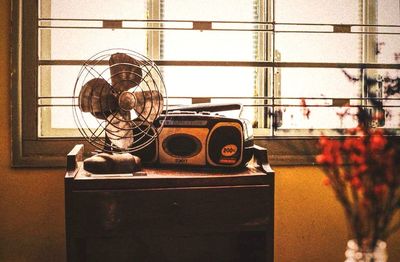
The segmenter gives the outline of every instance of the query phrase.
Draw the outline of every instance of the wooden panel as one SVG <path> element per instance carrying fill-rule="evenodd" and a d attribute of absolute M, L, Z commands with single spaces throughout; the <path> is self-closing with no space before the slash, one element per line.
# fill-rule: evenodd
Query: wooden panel
<path fill-rule="evenodd" d="M 85 261 L 186 261 L 227 261 L 231 262 L 236 261 L 266 261 L 265 245 L 265 234 L 262 232 L 251 232 L 247 233 L 211 234 L 204 236 L 188 236 L 178 237 L 164 236 L 158 237 L 143 235 L 136 235 L 132 238 L 93 238 L 88 240 L 85 246 L 87 256 L 82 259 Z"/>
<path fill-rule="evenodd" d="M 120 236 L 133 236 L 140 232 L 147 235 L 161 235 L 165 234 L 174 235 L 183 235 L 213 232 L 227 232 L 253 230 L 265 230 L 268 224 L 273 223 L 272 204 L 269 198 L 270 188 L 266 186 L 249 187 L 244 185 L 238 187 L 165 189 L 161 190 L 142 190 L 98 191 L 87 191 L 73 192 L 72 199 L 72 233 L 73 237 Z"/>

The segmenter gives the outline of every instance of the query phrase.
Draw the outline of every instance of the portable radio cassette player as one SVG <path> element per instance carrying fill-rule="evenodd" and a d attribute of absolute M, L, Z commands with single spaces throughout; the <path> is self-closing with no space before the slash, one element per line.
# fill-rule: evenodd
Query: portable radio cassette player
<path fill-rule="evenodd" d="M 220 105 L 201 105 L 179 107 L 179 110 L 174 110 L 170 112 L 164 121 L 162 130 L 152 144 L 141 150 L 134 153 L 141 158 L 143 163 L 151 163 L 165 165 L 186 165 L 220 167 L 236 167 L 246 165 L 253 155 L 253 149 L 254 143 L 251 126 L 246 119 L 226 117 L 215 112 L 222 111 L 226 111 L 241 108 L 241 105 L 236 104 Z M 159 125 L 161 121 L 155 121 L 154 125 Z"/>

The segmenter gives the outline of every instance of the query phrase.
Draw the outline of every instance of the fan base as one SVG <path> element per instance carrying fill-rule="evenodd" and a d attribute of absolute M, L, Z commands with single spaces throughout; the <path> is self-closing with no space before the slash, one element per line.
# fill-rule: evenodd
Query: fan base
<path fill-rule="evenodd" d="M 85 170 L 94 174 L 109 174 L 130 173 L 134 174 L 136 172 L 140 173 L 141 167 L 141 159 L 138 157 L 128 153 L 115 154 L 103 153 L 98 154 L 84 160 L 83 165 Z"/>

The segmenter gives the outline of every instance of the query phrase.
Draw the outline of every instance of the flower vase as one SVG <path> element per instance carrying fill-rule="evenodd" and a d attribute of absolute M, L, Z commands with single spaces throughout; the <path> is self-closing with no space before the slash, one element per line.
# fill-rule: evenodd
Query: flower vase
<path fill-rule="evenodd" d="M 349 240 L 347 244 L 347 248 L 345 254 L 346 259 L 345 262 L 387 262 L 387 257 L 388 259 L 386 247 L 387 245 L 385 241 L 378 240 L 376 245 L 373 250 L 369 245 L 365 245 L 359 246 L 356 240 Z"/>

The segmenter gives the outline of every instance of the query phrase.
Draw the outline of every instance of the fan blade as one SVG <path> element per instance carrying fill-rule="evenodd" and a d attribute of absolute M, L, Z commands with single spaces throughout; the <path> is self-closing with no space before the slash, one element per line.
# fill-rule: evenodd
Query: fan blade
<path fill-rule="evenodd" d="M 134 108 L 133 108 L 137 114 L 139 119 L 148 123 L 152 124 L 156 118 L 160 115 L 163 109 L 163 97 L 160 92 L 155 90 L 149 91 L 138 91 L 134 92 L 135 97 L 136 101 Z"/>
<path fill-rule="evenodd" d="M 116 114 L 110 115 L 107 118 L 106 133 L 111 142 L 116 146 L 121 149 L 128 149 L 132 144 L 134 140 L 133 137 L 132 124 L 130 118 L 130 112 L 117 112 Z"/>
<path fill-rule="evenodd" d="M 104 119 L 110 114 L 115 111 L 117 107 L 117 103 L 116 98 L 112 93 L 112 89 L 110 84 L 105 80 L 101 78 L 95 78 L 87 82 L 82 88 L 79 94 L 79 107 L 82 112 L 90 112 L 94 116 L 100 119 Z"/>
<path fill-rule="evenodd" d="M 119 92 L 126 91 L 135 86 L 139 85 L 142 79 L 142 71 L 139 61 L 123 53 L 116 53 L 110 56 L 109 62 L 111 77 L 112 86 Z"/>

